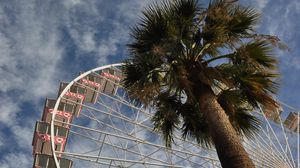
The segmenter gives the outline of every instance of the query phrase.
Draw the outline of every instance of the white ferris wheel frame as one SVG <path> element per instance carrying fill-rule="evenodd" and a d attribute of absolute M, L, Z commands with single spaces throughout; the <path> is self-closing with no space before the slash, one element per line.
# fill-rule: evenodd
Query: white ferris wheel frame
<path fill-rule="evenodd" d="M 275 153 L 274 155 L 276 156 L 278 160 L 274 159 L 272 165 L 275 166 L 279 164 L 284 164 L 290 167 L 293 167 L 300 166 L 299 161 L 300 152 L 299 151 L 299 133 L 298 133 L 297 142 L 297 156 L 298 160 L 295 162 L 292 155 L 290 147 L 288 143 L 288 139 L 284 131 L 284 137 L 286 144 L 286 149 L 287 153 L 284 153 L 284 155 L 279 155 L 282 153 L 279 151 L 284 151 L 283 147 L 279 141 L 266 116 L 262 111 L 262 109 L 260 109 L 260 115 L 262 114 L 263 118 L 267 121 L 267 125 L 270 126 L 271 130 L 268 130 L 268 133 L 264 132 L 264 134 L 273 134 L 275 137 L 275 141 L 277 141 L 280 147 L 276 147 L 276 145 L 272 144 L 268 144 L 269 142 L 274 143 L 273 142 L 265 140 L 261 137 L 256 137 L 256 142 L 260 142 L 260 143 L 254 145 L 258 145 L 257 147 L 265 148 L 266 150 L 271 146 L 275 147 Z M 54 124 L 57 111 L 59 104 L 59 103 L 63 97 L 71 87 L 74 84 L 84 77 L 88 75 L 97 71 L 102 70 L 113 67 L 118 67 L 124 65 L 123 63 L 119 63 L 115 64 L 112 64 L 95 68 L 91 70 L 85 72 L 78 76 L 74 79 L 63 89 L 58 97 L 53 110 L 53 113 L 50 125 L 51 134 L 50 132 L 51 140 L 51 147 L 53 155 L 54 160 L 57 168 L 60 168 L 60 166 L 58 158 L 56 153 L 55 146 Z M 252 152 L 256 155 L 263 156 L 274 156 L 262 151 L 263 152 L 258 151 L 254 151 Z M 285 104 L 281 102 L 280 103 L 296 111 L 298 115 L 298 124 L 299 122 L 299 110 L 296 109 Z M 247 146 L 249 151 L 253 150 L 248 142 L 243 142 L 245 143 L 244 147 L 247 148 Z M 284 128 L 283 123 L 280 119 L 280 126 L 283 130 Z M 291 158 L 287 155 L 291 154 Z M 263 161 L 259 160 L 258 161 L 263 163 Z M 299 132 L 299 126 L 297 131 L 297 132 Z M 262 131 L 264 131 L 263 128 Z"/>

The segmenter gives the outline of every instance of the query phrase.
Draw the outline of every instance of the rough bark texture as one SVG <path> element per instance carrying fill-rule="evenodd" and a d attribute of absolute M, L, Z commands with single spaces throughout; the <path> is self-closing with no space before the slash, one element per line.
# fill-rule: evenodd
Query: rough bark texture
<path fill-rule="evenodd" d="M 227 116 L 221 106 L 217 103 L 217 98 L 214 94 L 210 88 L 201 87 L 201 89 L 195 89 L 195 94 L 198 100 L 200 105 L 200 109 L 204 114 L 205 118 L 209 124 L 209 129 L 216 148 L 219 159 L 223 168 L 253 168 L 255 167 L 252 161 L 245 150 L 242 145 L 239 137 L 234 129 L 231 124 Z"/>

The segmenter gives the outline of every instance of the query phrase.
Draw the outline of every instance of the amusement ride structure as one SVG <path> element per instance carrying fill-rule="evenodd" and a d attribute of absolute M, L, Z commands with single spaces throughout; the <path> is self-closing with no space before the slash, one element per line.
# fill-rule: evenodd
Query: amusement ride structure
<path fill-rule="evenodd" d="M 195 167 L 221 167 L 215 149 L 210 149 L 202 146 L 191 139 L 182 139 L 180 132 L 175 132 L 173 148 L 166 148 L 159 133 L 153 131 L 153 126 L 151 120 L 154 109 L 135 105 L 135 103 L 129 100 L 125 90 L 121 86 L 120 82 L 122 79 L 121 63 L 104 66 L 82 73 L 69 83 L 61 83 L 58 91 L 58 95 L 56 99 L 52 99 L 46 98 L 41 120 L 36 122 L 35 130 L 32 143 L 34 160 L 33 168 L 50 168 L 111 167 L 123 168 L 124 167 L 172 167 L 176 168 Z M 253 161 L 256 167 L 268 167 L 272 168 L 276 167 L 293 168 L 300 167 L 299 161 L 299 111 L 287 105 L 282 103 L 281 108 L 275 112 L 265 109 L 253 113 L 261 120 L 260 132 L 255 137 L 247 139 L 243 139 L 243 144 Z"/>

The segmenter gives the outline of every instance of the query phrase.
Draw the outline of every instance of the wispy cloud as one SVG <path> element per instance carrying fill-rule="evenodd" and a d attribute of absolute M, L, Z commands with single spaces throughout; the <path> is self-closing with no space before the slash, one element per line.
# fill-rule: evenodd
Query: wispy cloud
<path fill-rule="evenodd" d="M 17 153 L 9 153 L 4 156 L 3 157 L 0 161 L 1 167 L 4 168 L 21 167 L 19 168 L 31 167 L 32 165 L 32 164 L 31 160 L 28 159 L 28 155 L 27 153 L 17 152 L 19 153 L 15 152 Z"/>
<path fill-rule="evenodd" d="M 108 2 L 96 1 L 90 1 L 82 3 L 82 1 L 73 1 L 65 3 L 67 11 L 66 16 L 66 25 L 70 34 L 72 39 L 80 51 L 78 52 L 87 53 L 93 53 L 93 57 L 97 58 L 97 63 L 101 65 L 102 64 L 107 63 L 108 59 L 114 58 L 117 59 L 121 58 L 123 54 L 122 47 L 128 41 L 129 37 L 128 31 L 130 26 L 133 26 L 137 18 L 137 14 L 145 4 L 150 2 L 143 0 L 138 1 L 136 0 L 134 1 L 119 1 L 116 5 L 116 3 L 112 1 Z"/>
<path fill-rule="evenodd" d="M 0 83 L 0 122 L 1 130 L 4 130 L 5 139 L 0 138 L 2 155 L 0 157 L 0 163 L 2 168 L 11 167 L 32 167 L 31 144 L 35 117 L 41 115 L 34 112 L 43 105 L 39 103 L 41 98 L 47 95 L 53 95 L 57 88 L 58 74 L 65 74 L 60 72 L 59 64 L 63 55 L 64 50 L 59 44 L 60 39 L 59 24 L 55 22 L 55 12 L 49 13 L 40 8 L 46 7 L 36 1 L 0 1 L 0 74 L 1 78 Z M 30 102 L 27 106 L 23 106 L 25 102 Z M 38 107 L 28 107 L 28 105 L 35 105 Z"/>
<path fill-rule="evenodd" d="M 0 44 L 1 52 L 1 60 L 0 65 L 1 69 L 0 74 L 3 77 L 0 83 L 2 92 L 7 93 L 13 91 L 19 91 L 23 93 L 17 96 L 25 100 L 34 100 L 49 93 L 49 85 L 53 84 L 53 78 L 58 73 L 56 66 L 62 56 L 62 49 L 58 44 L 58 34 L 56 26 L 48 23 L 45 17 L 51 20 L 51 16 L 45 16 L 37 15 L 37 8 L 36 4 L 24 2 L 24 4 L 17 2 L 19 3 L 3 5 L 2 10 L 10 11 L 3 14 L 2 16 L 8 20 L 7 23 L 0 27 L 1 32 L 0 36 L 1 40 Z M 18 11 L 11 13 L 14 8 L 18 8 Z"/>
<path fill-rule="evenodd" d="M 9 97 L 4 97 L 0 96 L 1 100 L 0 105 L 0 123 L 3 124 L 10 126 L 14 124 L 15 124 L 16 119 L 16 115 L 20 110 L 20 108 L 15 104 L 13 99 Z"/>

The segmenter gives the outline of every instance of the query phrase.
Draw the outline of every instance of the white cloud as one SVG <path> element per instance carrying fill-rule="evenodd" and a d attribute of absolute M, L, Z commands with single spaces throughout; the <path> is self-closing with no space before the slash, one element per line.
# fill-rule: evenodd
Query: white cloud
<path fill-rule="evenodd" d="M 56 94 L 58 79 L 64 77 L 65 73 L 60 70 L 59 64 L 64 53 L 64 49 L 60 45 L 60 36 L 58 19 L 55 12 L 49 13 L 45 12 L 41 4 L 35 3 L 35 1 L 17 2 L 9 1 L 5 2 L 1 1 L 0 6 L 0 74 L 1 78 L 0 83 L 0 123 L 1 127 L 5 132 L 0 134 L 11 139 L 6 139 L 0 138 L 0 146 L 5 152 L 0 157 L 0 163 L 2 168 L 11 167 L 32 167 L 31 144 L 33 133 L 35 118 L 29 116 L 36 116 L 35 111 L 36 107 L 24 107 L 23 104 L 29 102 L 36 104 L 47 95 Z M 13 151 L 6 145 L 13 145 Z M 23 118 L 17 118 L 21 116 L 27 116 Z M 42 103 L 36 106 L 42 106 Z"/>
<path fill-rule="evenodd" d="M 78 4 L 82 3 L 82 0 L 66 0 L 68 1 L 64 1 L 64 5 L 69 8 L 73 6 L 80 5 Z"/>
<path fill-rule="evenodd" d="M 12 125 L 16 123 L 16 115 L 20 110 L 20 109 L 14 102 L 14 100 L 8 97 L 1 97 L 0 106 L 0 123 L 7 125 Z"/>
<path fill-rule="evenodd" d="M 94 57 L 98 59 L 98 64 L 103 65 L 108 63 L 108 57 L 120 57 L 120 55 L 116 55 L 120 50 L 120 46 L 125 46 L 126 42 L 128 41 L 129 37 L 128 31 L 130 26 L 133 26 L 140 13 L 140 10 L 149 2 L 144 0 L 136 0 L 134 1 L 122 1 L 115 4 L 99 1 L 87 1 L 84 3 L 72 3 L 70 2 L 64 3 L 66 8 L 70 10 L 67 12 L 67 16 L 65 21 L 72 39 L 81 52 L 93 52 Z M 80 14 L 89 18 L 86 20 L 84 20 L 76 14 Z M 95 40 L 101 36 L 101 40 Z"/>
<path fill-rule="evenodd" d="M 2 168 L 6 168 L 19 167 L 19 168 L 32 167 L 31 156 L 27 154 L 23 153 L 7 153 L 3 158 L 3 160 L 0 160 L 0 164 Z"/>
<path fill-rule="evenodd" d="M 16 141 L 16 142 L 20 148 L 21 148 L 28 151 L 32 151 L 32 146 L 30 145 L 32 141 L 33 135 L 34 130 L 32 129 L 35 127 L 31 127 L 35 124 L 33 123 L 30 125 L 26 126 L 22 126 L 16 125 L 11 127 L 11 129 L 15 137 Z"/>
<path fill-rule="evenodd" d="M 269 0 L 255 0 L 254 3 L 255 4 L 257 5 L 255 7 L 260 10 L 264 9 L 269 2 Z"/>
<path fill-rule="evenodd" d="M 300 58 L 295 57 L 291 57 L 293 58 L 289 59 L 290 64 L 289 62 L 289 64 L 293 67 L 298 70 L 300 70 Z"/>
<path fill-rule="evenodd" d="M 278 36 L 283 42 L 287 44 L 289 48 L 291 48 L 292 52 L 281 52 L 277 54 L 281 57 L 281 61 L 289 68 L 296 69 L 300 69 L 300 64 L 299 66 L 300 58 L 297 54 L 300 50 L 298 47 L 299 40 L 294 37 L 296 37 L 300 35 L 298 31 L 297 30 L 300 25 L 298 21 L 298 19 L 300 15 L 300 13 L 298 9 L 300 5 L 300 2 L 296 1 L 290 1 L 287 3 L 283 3 L 280 5 L 275 6 L 274 4 L 269 7 L 266 7 L 264 12 L 265 20 L 264 27 L 267 31 L 269 34 Z"/>
<path fill-rule="evenodd" d="M 4 139 L 5 135 L 0 132 L 0 148 L 1 150 L 3 146 L 4 148 L 5 142 L 5 137 Z"/>
<path fill-rule="evenodd" d="M 2 32 L 0 35 L 0 39 L 1 58 L 0 65 L 1 69 L 0 74 L 3 78 L 0 82 L 2 92 L 7 92 L 15 90 L 22 92 L 22 96 L 18 94 L 25 100 L 35 100 L 49 93 L 53 84 L 55 76 L 58 73 L 57 64 L 62 56 L 63 49 L 58 45 L 58 34 L 56 25 L 49 24 L 45 18 L 51 19 L 51 16 L 37 16 L 36 10 L 31 10 L 36 7 L 34 3 L 26 3 L 26 5 L 21 3 L 19 4 L 20 11 L 15 17 L 9 19 L 14 19 Z M 5 13 L 3 17 L 12 17 L 9 13 Z"/>
<path fill-rule="evenodd" d="M 89 51 L 89 50 L 93 50 L 95 47 L 95 41 L 94 39 L 95 37 L 93 32 L 85 32 L 83 35 L 82 39 L 84 47 L 83 45 L 84 50 L 85 49 Z"/>

